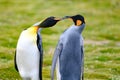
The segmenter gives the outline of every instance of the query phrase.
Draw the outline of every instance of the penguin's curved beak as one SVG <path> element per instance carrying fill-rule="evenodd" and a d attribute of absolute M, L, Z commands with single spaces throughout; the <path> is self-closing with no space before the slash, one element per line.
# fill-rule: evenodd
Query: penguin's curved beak
<path fill-rule="evenodd" d="M 56 20 L 60 21 L 66 19 L 71 18 L 71 16 L 65 16 L 61 18 L 55 17 L 54 20 Z"/>
<path fill-rule="evenodd" d="M 62 18 L 55 17 L 54 20 L 60 21 L 61 19 Z"/>
<path fill-rule="evenodd" d="M 55 17 L 54 20 L 60 21 L 66 19 L 73 17 L 71 16 L 65 16 L 61 18 Z"/>
<path fill-rule="evenodd" d="M 62 20 L 67 19 L 72 17 L 70 16 L 65 16 L 60 19 Z"/>

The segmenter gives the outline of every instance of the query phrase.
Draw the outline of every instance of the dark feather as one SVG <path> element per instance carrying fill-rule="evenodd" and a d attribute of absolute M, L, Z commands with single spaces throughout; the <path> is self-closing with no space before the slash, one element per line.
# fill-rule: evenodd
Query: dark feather
<path fill-rule="evenodd" d="M 19 72 L 16 61 L 16 49 L 15 51 L 14 62 L 14 66 L 17 71 Z"/>
<path fill-rule="evenodd" d="M 37 36 L 37 46 L 40 53 L 40 59 L 39 63 L 40 61 L 39 66 L 39 76 L 40 80 L 42 80 L 42 67 L 43 59 L 43 55 L 42 42 L 42 38 L 40 37 L 40 33 L 38 31 Z"/>

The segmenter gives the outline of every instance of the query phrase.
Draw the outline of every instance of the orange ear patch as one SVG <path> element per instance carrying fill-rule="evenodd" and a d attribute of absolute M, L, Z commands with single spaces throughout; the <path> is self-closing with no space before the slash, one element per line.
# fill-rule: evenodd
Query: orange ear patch
<path fill-rule="evenodd" d="M 81 20 L 77 20 L 76 23 L 77 26 L 79 26 L 83 23 L 82 22 Z"/>

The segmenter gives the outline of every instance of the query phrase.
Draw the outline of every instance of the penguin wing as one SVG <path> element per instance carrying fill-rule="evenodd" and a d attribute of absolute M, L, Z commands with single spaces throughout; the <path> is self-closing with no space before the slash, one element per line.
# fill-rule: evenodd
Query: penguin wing
<path fill-rule="evenodd" d="M 39 33 L 37 33 L 37 46 L 40 53 L 41 54 L 43 54 L 42 42 L 42 38 L 41 38 Z"/>
<path fill-rule="evenodd" d="M 15 51 L 14 62 L 14 66 L 17 71 L 18 71 L 18 69 L 16 61 L 16 49 Z"/>
<path fill-rule="evenodd" d="M 81 57 L 82 61 L 81 65 L 81 69 L 82 73 L 81 71 L 82 80 L 84 80 L 84 50 L 82 45 L 81 48 Z"/>
<path fill-rule="evenodd" d="M 42 80 L 42 67 L 43 57 L 43 53 L 42 42 L 42 38 L 40 37 L 40 33 L 38 31 L 37 36 L 37 45 L 40 55 L 40 59 L 39 63 L 40 61 L 39 66 L 39 76 L 40 74 L 39 78 L 40 76 L 40 80 Z"/>
<path fill-rule="evenodd" d="M 62 51 L 63 47 L 63 44 L 62 43 L 58 43 L 58 45 L 55 51 L 52 62 L 51 73 L 51 80 L 54 80 L 54 73 L 56 65 L 57 60 L 59 56 Z"/>

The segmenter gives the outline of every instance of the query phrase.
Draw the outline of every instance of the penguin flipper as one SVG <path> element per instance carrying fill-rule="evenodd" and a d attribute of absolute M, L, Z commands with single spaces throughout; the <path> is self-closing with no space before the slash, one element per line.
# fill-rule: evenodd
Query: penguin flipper
<path fill-rule="evenodd" d="M 16 58 L 16 49 L 15 51 L 14 62 L 14 66 L 17 72 L 18 71 L 19 72 L 17 65 Z"/>
<path fill-rule="evenodd" d="M 62 51 L 63 47 L 63 44 L 58 44 L 58 45 L 55 51 L 52 62 L 51 73 L 51 80 L 54 80 L 54 73 L 56 65 L 57 60 L 59 56 Z"/>
<path fill-rule="evenodd" d="M 84 50 L 82 45 L 81 50 L 81 54 L 82 60 L 81 71 L 82 71 L 81 74 L 82 80 L 84 80 Z"/>
<path fill-rule="evenodd" d="M 39 67 L 39 76 L 40 80 L 42 80 L 42 67 L 43 59 L 43 55 L 42 42 L 42 37 L 41 39 L 40 34 L 38 30 L 37 37 L 37 46 L 40 53 L 40 58 L 39 63 L 40 61 L 39 65 L 40 69 Z"/>

